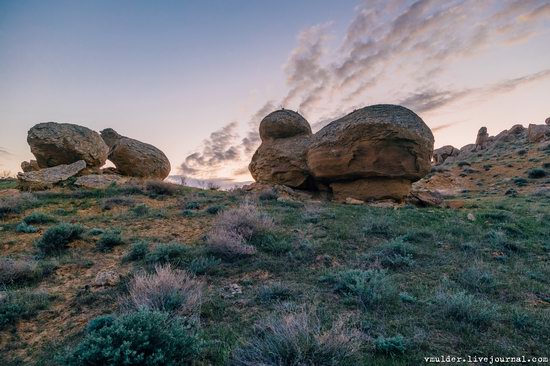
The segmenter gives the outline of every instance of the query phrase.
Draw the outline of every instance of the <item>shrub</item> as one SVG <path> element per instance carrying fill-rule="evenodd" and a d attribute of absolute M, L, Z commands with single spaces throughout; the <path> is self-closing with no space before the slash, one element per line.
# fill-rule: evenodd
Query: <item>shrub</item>
<path fill-rule="evenodd" d="M 35 205 L 37 201 L 36 197 L 33 194 L 26 192 L 12 196 L 6 197 L 0 197 L 0 219 L 8 215 L 13 214 L 19 213 L 26 209 Z"/>
<path fill-rule="evenodd" d="M 200 203 L 196 201 L 190 201 L 185 203 L 184 209 L 189 210 L 196 210 L 200 209 Z"/>
<path fill-rule="evenodd" d="M 151 211 L 150 207 L 145 204 L 139 204 L 129 210 L 134 214 L 134 215 L 140 217 L 148 215 Z"/>
<path fill-rule="evenodd" d="M 469 166 L 472 164 L 469 162 L 465 161 L 461 161 L 456 164 L 460 167 Z"/>
<path fill-rule="evenodd" d="M 380 263 L 383 267 L 394 268 L 399 268 L 413 265 L 414 263 L 413 255 L 415 252 L 414 247 L 401 239 L 397 239 L 389 242 L 380 247 L 375 253 L 366 255 L 366 259 L 369 261 L 374 261 Z"/>
<path fill-rule="evenodd" d="M 260 212 L 256 206 L 246 203 L 237 208 L 225 211 L 219 214 L 214 225 L 214 230 L 236 233 L 247 241 L 251 240 L 256 236 L 271 231 L 274 227 L 274 221 L 268 216 Z"/>
<path fill-rule="evenodd" d="M 157 180 L 148 180 L 145 185 L 146 191 L 151 195 L 156 196 L 169 195 L 173 195 L 177 194 L 180 190 L 180 186 L 175 184 Z"/>
<path fill-rule="evenodd" d="M 120 230 L 110 230 L 103 233 L 100 237 L 96 244 L 97 249 L 104 252 L 110 250 L 114 247 L 123 244 L 124 242 L 122 238 Z"/>
<path fill-rule="evenodd" d="M 354 364 L 359 348 L 359 342 L 351 335 L 343 330 L 341 326 L 337 325 L 331 326 L 327 332 L 323 330 L 318 319 L 304 311 L 300 312 L 271 316 L 257 325 L 257 335 L 243 346 L 236 349 L 233 355 L 233 364 L 246 366 L 261 365 L 314 365 L 318 366 L 333 365 Z"/>
<path fill-rule="evenodd" d="M 149 243 L 145 241 L 141 240 L 132 244 L 129 251 L 124 258 L 124 261 L 135 261 L 142 260 L 146 257 L 149 252 Z"/>
<path fill-rule="evenodd" d="M 191 364 L 200 354 L 202 343 L 193 331 L 185 328 L 179 319 L 171 319 L 165 314 L 157 311 L 141 310 L 135 313 L 128 314 L 109 320 L 104 317 L 90 328 L 82 341 L 71 351 L 65 356 L 64 364 L 71 366 L 76 365 L 176 365 Z"/>
<path fill-rule="evenodd" d="M 52 223 L 56 221 L 56 219 L 51 216 L 41 212 L 34 212 L 24 218 L 23 222 L 30 225 L 31 224 L 41 224 Z"/>
<path fill-rule="evenodd" d="M 0 258 L 0 286 L 5 286 L 17 283 L 25 282 L 29 282 L 35 280 L 39 275 L 39 273 L 36 262 L 32 261 L 20 260 L 3 257 L 4 258 Z"/>
<path fill-rule="evenodd" d="M 222 230 L 215 230 L 208 236 L 207 243 L 207 250 L 214 255 L 228 260 L 232 260 L 252 255 L 256 253 L 256 249 L 253 246 L 246 244 L 243 237 L 231 231 L 225 232 Z"/>
<path fill-rule="evenodd" d="M 405 340 L 403 336 L 398 335 L 393 337 L 385 337 L 381 336 L 377 337 L 374 341 L 374 348 L 376 352 L 392 355 L 399 354 L 403 354 L 407 348 Z"/>
<path fill-rule="evenodd" d="M 50 297 L 47 293 L 39 291 L 34 292 L 26 290 L 19 290 L 17 291 L 7 291 L 4 296 L 0 297 L 0 329 L 3 329 L 7 326 L 13 324 L 20 319 L 29 319 L 36 315 L 38 311 L 47 308 L 50 301 Z"/>
<path fill-rule="evenodd" d="M 35 244 L 41 255 L 48 255 L 60 253 L 62 251 L 73 241 L 79 239 L 84 231 L 82 226 L 74 224 L 62 223 L 48 229 L 43 235 Z"/>
<path fill-rule="evenodd" d="M 480 263 L 477 263 L 472 266 L 462 271 L 458 276 L 458 282 L 465 288 L 472 291 L 488 293 L 495 292 L 497 285 L 496 281 L 491 273 L 483 269 Z"/>
<path fill-rule="evenodd" d="M 38 232 L 38 228 L 35 227 L 31 225 L 29 225 L 23 221 L 16 226 L 16 232 L 23 233 L 34 233 Z"/>
<path fill-rule="evenodd" d="M 205 274 L 211 272 L 215 268 L 221 263 L 220 259 L 209 256 L 205 257 L 201 257 L 195 258 L 191 261 L 187 267 L 188 271 L 195 275 L 200 275 Z"/>
<path fill-rule="evenodd" d="M 321 281 L 331 284 L 335 292 L 354 298 L 359 303 L 366 307 L 376 307 L 397 302 L 398 297 L 398 293 L 395 287 L 387 275 L 385 270 L 359 270 L 350 269 L 327 275 L 322 277 Z"/>
<path fill-rule="evenodd" d="M 197 316 L 200 309 L 202 297 L 202 284 L 186 271 L 172 269 L 169 264 L 165 266 L 157 266 L 154 273 L 150 274 L 145 273 L 137 274 L 130 283 L 129 288 L 129 296 L 126 303 L 127 307 L 131 310 L 143 309 L 166 312 L 174 315 L 183 316 L 191 319 Z"/>
<path fill-rule="evenodd" d="M 532 179 L 535 179 L 544 178 L 547 174 L 545 170 L 541 168 L 534 168 L 528 170 L 528 177 Z"/>
<path fill-rule="evenodd" d="M 471 324 L 478 327 L 487 327 L 492 323 L 496 316 L 496 310 L 494 306 L 487 301 L 482 300 L 472 295 L 461 292 L 454 294 L 450 294 L 439 290 L 434 299 L 434 310 L 441 313 L 445 316 L 454 320 Z"/>
<path fill-rule="evenodd" d="M 86 234 L 90 236 L 96 236 L 101 235 L 106 232 L 104 230 L 100 228 L 92 228 L 88 230 Z"/>
<path fill-rule="evenodd" d="M 273 189 L 272 188 L 270 189 L 266 189 L 260 192 L 258 196 L 259 200 L 262 201 L 266 201 L 275 200 L 279 197 L 278 196 L 277 192 Z"/>
<path fill-rule="evenodd" d="M 257 235 L 250 240 L 250 244 L 264 252 L 273 254 L 278 255 L 290 252 L 293 247 L 292 242 L 284 238 L 277 238 L 274 234 L 270 233 L 263 234 Z"/>
<path fill-rule="evenodd" d="M 123 196 L 114 196 L 116 197 L 111 197 L 103 199 L 101 203 L 102 210 L 110 210 L 116 207 L 133 207 L 137 204 L 134 198 Z"/>
<path fill-rule="evenodd" d="M 258 295 L 258 301 L 262 303 L 266 303 L 289 300 L 293 298 L 293 294 L 291 290 L 285 285 L 281 283 L 275 283 L 268 286 L 264 286 L 260 288 Z"/>
<path fill-rule="evenodd" d="M 388 215 L 384 215 L 378 216 L 371 215 L 365 220 L 363 230 L 365 234 L 371 234 L 383 236 L 388 237 L 392 236 L 394 232 L 393 221 Z"/>
<path fill-rule="evenodd" d="M 223 210 L 223 206 L 219 205 L 212 205 L 214 206 L 209 206 L 206 211 L 208 211 L 206 212 L 213 215 L 217 214 Z"/>
<path fill-rule="evenodd" d="M 175 266 L 179 266 L 183 265 L 184 261 L 188 257 L 189 251 L 188 247 L 181 244 L 175 243 L 160 243 L 149 253 L 145 257 L 147 263 L 151 266 L 170 264 Z"/>
<path fill-rule="evenodd" d="M 520 186 L 525 186 L 529 183 L 528 182 L 525 178 L 517 177 L 513 179 L 513 181 L 516 185 L 522 187 Z"/>

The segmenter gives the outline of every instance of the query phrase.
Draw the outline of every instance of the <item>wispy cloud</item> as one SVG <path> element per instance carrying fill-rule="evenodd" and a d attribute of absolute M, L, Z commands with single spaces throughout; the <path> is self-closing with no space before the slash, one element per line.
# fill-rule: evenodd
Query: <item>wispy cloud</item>
<path fill-rule="evenodd" d="M 457 88 L 445 85 L 443 76 L 457 62 L 476 55 L 488 47 L 516 45 L 543 31 L 544 22 L 550 19 L 550 0 L 419 0 L 415 1 L 395 0 L 365 0 L 356 7 L 354 16 L 341 40 L 332 45 L 332 23 L 328 22 L 307 28 L 298 35 L 296 47 L 291 52 L 284 66 L 284 71 L 288 90 L 279 103 L 268 102 L 253 115 L 248 123 L 249 130 L 242 139 L 236 138 L 233 132 L 237 125 L 231 124 L 216 132 L 203 144 L 202 151 L 189 155 L 181 166 L 183 174 L 215 174 L 213 168 L 233 161 L 245 166 L 259 143 L 258 128 L 259 120 L 278 105 L 298 111 L 311 121 L 315 131 L 329 122 L 375 99 L 402 104 L 420 113 L 432 112 L 471 97 L 482 99 L 510 91 L 531 82 L 550 76 L 550 69 L 485 85 L 465 86 Z M 449 128 L 451 123 L 435 127 L 440 129 Z M 245 171 L 240 168 L 235 168 L 240 173 Z"/>

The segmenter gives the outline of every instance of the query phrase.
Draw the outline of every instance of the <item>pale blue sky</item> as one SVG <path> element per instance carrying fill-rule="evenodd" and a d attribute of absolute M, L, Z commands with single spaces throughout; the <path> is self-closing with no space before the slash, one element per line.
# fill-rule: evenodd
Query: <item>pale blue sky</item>
<path fill-rule="evenodd" d="M 313 123 L 340 115 L 362 105 L 406 102 L 432 127 L 450 123 L 454 126 L 435 132 L 437 146 L 449 143 L 460 146 L 473 141 L 478 127 L 485 124 L 493 135 L 515 123 L 542 123 L 550 114 L 550 79 L 543 71 L 550 68 L 550 0 L 484 1 L 477 12 L 471 9 L 471 0 L 421 1 L 411 7 L 414 1 L 340 1 L 318 0 L 284 1 L 222 0 L 180 1 L 116 1 L 0 0 L 0 150 L 0 170 L 18 171 L 21 160 L 33 158 L 25 139 L 27 130 L 37 122 L 52 121 L 77 123 L 96 130 L 111 127 L 123 134 L 154 144 L 167 153 L 176 174 L 179 166 L 190 153 L 199 152 L 202 159 L 189 162 L 201 176 L 232 176 L 250 157 L 242 152 L 239 159 L 219 159 L 217 153 L 239 143 L 247 134 L 252 116 L 270 100 L 274 108 L 284 103 L 289 108 L 298 109 Z M 236 121 L 223 141 L 201 143 L 210 133 Z M 347 76 L 351 84 L 341 85 Z M 362 84 L 368 85 L 356 92 Z"/>

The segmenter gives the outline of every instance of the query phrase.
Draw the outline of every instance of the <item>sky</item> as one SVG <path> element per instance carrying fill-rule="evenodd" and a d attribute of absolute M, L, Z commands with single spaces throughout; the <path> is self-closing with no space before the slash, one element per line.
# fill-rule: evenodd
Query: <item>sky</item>
<path fill-rule="evenodd" d="M 550 0 L 352 0 L 287 0 L 275 1 L 241 0 L 146 1 L 134 0 L 0 0 L 0 171 L 18 172 L 21 161 L 33 158 L 26 140 L 27 130 L 37 123 L 48 121 L 75 123 L 99 131 L 110 126 L 123 135 L 153 144 L 163 150 L 171 161 L 172 173 L 203 179 L 251 180 L 246 168 L 259 143 L 258 124 L 265 115 L 281 107 L 299 111 L 316 130 L 357 108 L 378 103 L 401 104 L 415 111 L 433 129 L 436 147 L 450 144 L 459 147 L 474 141 L 478 129 L 485 125 L 492 136 L 516 124 L 543 123 L 550 115 Z"/>

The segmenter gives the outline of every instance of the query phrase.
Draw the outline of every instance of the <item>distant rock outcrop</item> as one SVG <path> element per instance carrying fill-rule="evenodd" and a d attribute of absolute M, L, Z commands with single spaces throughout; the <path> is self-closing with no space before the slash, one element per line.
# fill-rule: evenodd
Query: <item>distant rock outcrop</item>
<path fill-rule="evenodd" d="M 451 145 L 446 145 L 442 147 L 434 150 L 433 155 L 433 162 L 435 165 L 439 165 L 445 162 L 446 159 L 450 157 L 457 156 L 460 152 L 460 150 L 456 148 Z"/>
<path fill-rule="evenodd" d="M 489 137 L 486 127 L 481 127 L 478 132 L 475 143 L 476 147 L 476 150 L 481 150 L 486 148 L 488 143 Z"/>
<path fill-rule="evenodd" d="M 550 117 L 545 120 L 545 124 L 550 126 Z"/>
<path fill-rule="evenodd" d="M 411 183 L 423 177 L 430 170 L 434 139 L 430 129 L 415 113 L 403 107 L 394 105 L 374 105 L 357 110 L 340 119 L 332 122 L 315 134 L 311 134 L 310 126 L 304 118 L 295 112 L 283 110 L 274 112 L 264 118 L 260 125 L 260 135 L 263 143 L 256 152 L 249 167 L 255 180 L 262 183 L 279 184 L 297 188 L 306 188 L 329 189 L 335 199 L 344 201 L 348 198 L 364 200 L 391 198 L 400 200 L 410 192 Z"/>
<path fill-rule="evenodd" d="M 109 148 L 108 155 L 108 159 L 115 165 L 118 172 L 123 175 L 137 177 L 143 177 L 164 179 L 169 175 L 171 168 L 169 160 L 163 152 L 152 145 L 130 138 L 120 135 L 113 129 L 109 128 L 101 131 L 101 136 Z"/>
<path fill-rule="evenodd" d="M 549 137 L 550 137 L 550 125 L 543 125 L 529 124 L 527 132 L 527 137 L 529 141 L 529 142 L 534 143 L 542 141 Z"/>
<path fill-rule="evenodd" d="M 41 169 L 37 171 L 33 171 L 21 173 L 18 173 L 19 187 L 23 189 L 45 189 L 50 188 L 55 184 L 66 180 L 76 175 L 86 168 L 87 164 L 84 160 L 80 160 L 71 164 L 62 164 L 54 167 Z"/>
<path fill-rule="evenodd" d="M 40 168 L 47 168 L 54 167 L 65 164 L 71 164 L 80 160 L 84 160 L 88 169 L 92 171 L 97 170 L 106 162 L 108 152 L 108 148 L 98 133 L 87 128 L 79 125 L 65 123 L 48 122 L 37 124 L 28 131 L 27 141 L 30 146 L 32 152 L 36 158 L 37 164 Z"/>

